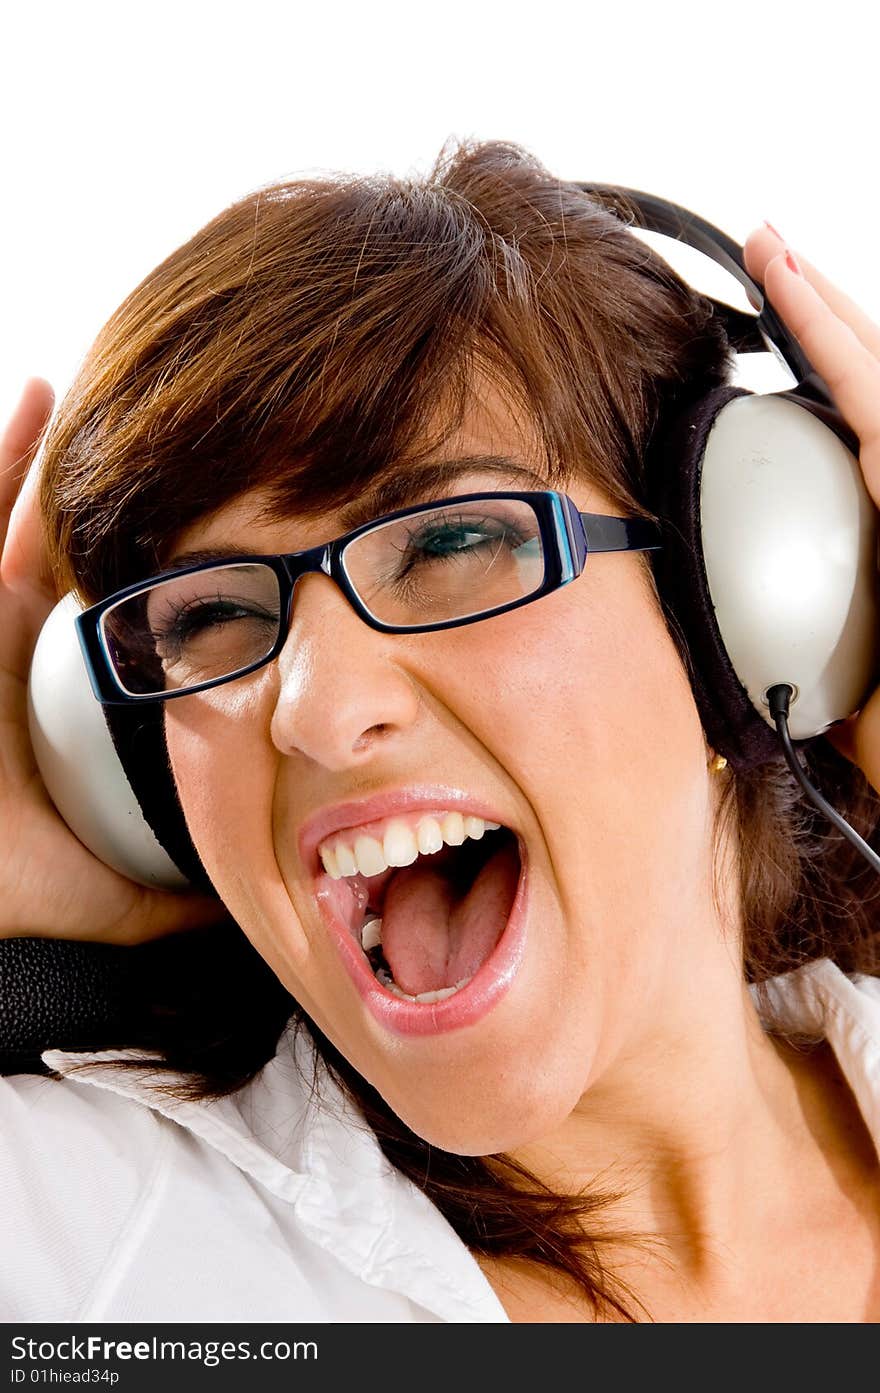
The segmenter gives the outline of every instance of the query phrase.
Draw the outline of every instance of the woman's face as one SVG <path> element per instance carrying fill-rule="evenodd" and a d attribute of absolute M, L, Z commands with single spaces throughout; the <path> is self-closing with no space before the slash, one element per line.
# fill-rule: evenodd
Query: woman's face
<path fill-rule="evenodd" d="M 577 581 L 530 605 L 455 630 L 386 635 L 364 625 L 329 576 L 311 573 L 298 583 L 287 644 L 276 662 L 239 681 L 167 704 L 168 747 L 190 832 L 216 889 L 255 947 L 324 1033 L 415 1132 L 438 1147 L 465 1154 L 491 1154 L 549 1135 L 576 1107 L 612 1093 L 633 1065 L 678 1038 L 721 940 L 711 893 L 711 792 L 703 733 L 686 676 L 636 553 L 594 555 Z M 518 834 L 525 855 L 521 876 L 507 857 L 471 917 L 459 916 L 454 957 L 459 966 L 471 953 L 481 978 L 435 1007 L 397 1001 L 376 984 L 364 993 L 360 950 L 331 927 L 328 904 L 343 882 L 315 877 L 321 863 L 304 861 L 299 835 L 308 819 L 339 804 L 408 791 L 426 795 L 423 804 L 401 815 L 412 826 L 425 806 L 454 809 L 459 797 Z M 265 497 L 255 491 L 185 530 L 174 553 L 218 547 L 240 552 L 294 551 L 324 542 L 345 530 L 333 513 L 307 523 L 258 521 Z M 496 395 L 487 391 L 443 448 L 443 458 L 505 454 L 537 470 L 538 446 Z M 574 482 L 566 488 L 582 511 L 618 512 L 592 485 Z M 470 471 L 450 493 L 525 485 Z M 486 923 L 503 923 L 515 888 L 514 921 L 494 949 L 480 938 Z M 425 912 L 436 899 L 409 899 L 410 920 Z M 398 906 L 398 924 L 408 925 L 406 898 Z M 431 872 L 427 853 L 412 868 Z"/>

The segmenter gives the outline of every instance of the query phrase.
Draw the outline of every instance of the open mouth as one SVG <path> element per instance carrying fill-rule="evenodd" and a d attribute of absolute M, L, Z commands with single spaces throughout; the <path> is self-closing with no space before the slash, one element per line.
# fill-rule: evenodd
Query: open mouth
<path fill-rule="evenodd" d="M 395 997 L 431 1005 L 461 991 L 487 962 L 502 937 L 511 915 L 522 870 L 518 836 L 503 826 L 456 845 L 444 845 L 433 853 L 420 853 L 409 866 L 390 866 L 378 875 L 353 874 L 336 879 L 320 877 L 321 895 L 329 901 L 335 918 L 343 924 L 380 989 Z"/>

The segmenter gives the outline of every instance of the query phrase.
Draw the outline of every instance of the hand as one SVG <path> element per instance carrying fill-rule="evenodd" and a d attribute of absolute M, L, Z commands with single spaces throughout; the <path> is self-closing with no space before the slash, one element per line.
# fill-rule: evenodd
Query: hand
<path fill-rule="evenodd" d="M 876 506 L 880 509 L 880 328 L 799 253 L 793 253 L 767 224 L 750 234 L 744 246 L 746 269 L 755 281 L 762 283 L 771 304 L 798 340 L 811 364 L 829 386 L 838 409 L 860 441 L 860 463 L 866 486 Z M 880 686 L 869 696 L 861 710 L 825 733 L 825 737 L 844 756 L 859 767 L 876 790 L 880 793 Z M 786 252 L 793 257 L 802 274 L 791 269 L 786 260 Z"/>
<path fill-rule="evenodd" d="M 36 498 L 36 471 L 31 466 L 53 408 L 54 396 L 49 382 L 32 377 L 0 441 L 0 829 L 0 938 L 31 936 L 133 944 L 223 919 L 223 905 L 207 897 L 150 890 L 133 883 L 99 861 L 68 828 L 55 809 L 39 777 L 28 735 L 26 695 L 29 664 L 40 628 L 58 598 L 49 574 Z"/>

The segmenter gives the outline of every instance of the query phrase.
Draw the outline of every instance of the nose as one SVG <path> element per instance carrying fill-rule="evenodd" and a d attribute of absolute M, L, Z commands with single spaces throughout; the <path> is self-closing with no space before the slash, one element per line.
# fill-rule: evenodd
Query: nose
<path fill-rule="evenodd" d="M 373 629 L 358 616 L 334 581 L 326 575 L 309 573 L 296 581 L 289 633 L 277 662 L 280 683 L 271 722 L 271 737 L 278 751 L 287 756 L 299 753 L 330 770 L 341 771 L 370 762 L 380 744 L 385 749 L 393 737 L 411 728 L 417 717 L 420 700 L 414 683 L 397 661 L 408 635 L 386 634 Z"/>

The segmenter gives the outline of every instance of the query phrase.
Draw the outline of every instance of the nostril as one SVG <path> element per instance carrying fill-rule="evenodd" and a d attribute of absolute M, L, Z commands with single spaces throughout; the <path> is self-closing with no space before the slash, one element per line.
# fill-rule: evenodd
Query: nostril
<path fill-rule="evenodd" d="M 378 723 L 361 734 L 354 743 L 352 747 L 353 751 L 359 752 L 363 749 L 367 749 L 374 738 L 383 738 L 390 731 L 390 726 L 386 723 Z"/>

